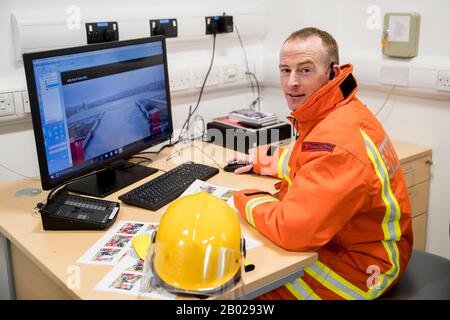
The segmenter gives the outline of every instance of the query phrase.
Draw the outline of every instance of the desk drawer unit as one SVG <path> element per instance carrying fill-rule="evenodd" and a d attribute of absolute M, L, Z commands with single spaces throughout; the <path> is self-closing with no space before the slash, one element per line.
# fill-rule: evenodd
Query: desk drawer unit
<path fill-rule="evenodd" d="M 410 153 L 409 156 L 402 159 L 401 151 L 398 152 L 405 181 L 407 185 L 410 199 L 412 212 L 412 225 L 414 242 L 413 247 L 414 249 L 424 251 L 426 246 L 426 232 L 428 212 L 429 186 L 431 159 L 431 150 L 428 151 L 417 156 Z"/>
<path fill-rule="evenodd" d="M 410 187 L 429 180 L 430 172 L 431 156 L 426 156 L 421 158 L 403 163 L 401 165 L 405 180 L 408 187 Z"/>

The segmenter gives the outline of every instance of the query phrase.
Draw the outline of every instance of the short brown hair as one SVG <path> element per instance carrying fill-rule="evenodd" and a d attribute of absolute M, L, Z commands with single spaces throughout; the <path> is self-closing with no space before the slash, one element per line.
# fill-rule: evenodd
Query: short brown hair
<path fill-rule="evenodd" d="M 321 39 L 324 47 L 327 51 L 329 57 L 332 63 L 339 65 L 339 52 L 337 43 L 335 39 L 328 32 L 312 27 L 307 27 L 291 33 L 284 43 L 288 42 L 288 41 L 297 39 L 298 40 L 305 40 L 311 37 L 317 36 Z"/>

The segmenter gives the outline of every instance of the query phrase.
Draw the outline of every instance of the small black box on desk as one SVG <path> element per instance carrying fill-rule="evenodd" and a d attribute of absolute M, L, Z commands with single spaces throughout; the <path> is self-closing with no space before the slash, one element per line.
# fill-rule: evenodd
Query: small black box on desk
<path fill-rule="evenodd" d="M 219 118 L 207 123 L 207 141 L 231 149 L 248 154 L 250 151 L 258 146 L 270 144 L 273 145 L 282 145 L 287 144 L 290 142 L 292 135 L 292 128 L 291 124 L 281 121 L 277 123 L 259 128 L 251 127 L 241 122 L 237 122 L 229 119 L 226 117 Z"/>

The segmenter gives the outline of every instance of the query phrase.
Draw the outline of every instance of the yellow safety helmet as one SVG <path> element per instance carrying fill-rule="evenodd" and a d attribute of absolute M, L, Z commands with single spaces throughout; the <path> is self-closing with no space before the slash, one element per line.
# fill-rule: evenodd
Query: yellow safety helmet
<path fill-rule="evenodd" d="M 153 274 L 163 285 L 167 289 L 178 292 L 209 295 L 221 292 L 232 285 L 240 281 L 240 273 L 242 253 L 242 245 L 240 224 L 236 214 L 226 202 L 205 192 L 201 192 L 177 199 L 170 205 L 162 217 L 154 240 L 150 265 Z"/>

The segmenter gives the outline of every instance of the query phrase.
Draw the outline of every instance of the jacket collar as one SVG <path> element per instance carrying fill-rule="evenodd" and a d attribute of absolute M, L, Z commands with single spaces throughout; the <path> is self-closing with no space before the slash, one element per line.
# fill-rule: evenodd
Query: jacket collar
<path fill-rule="evenodd" d="M 354 97 L 358 89 L 356 81 L 352 75 L 353 67 L 351 64 L 347 64 L 340 67 L 340 74 L 326 85 L 315 92 L 312 96 L 307 99 L 303 105 L 289 114 L 288 118 L 297 130 L 297 122 L 301 124 L 306 122 L 310 122 L 314 123 L 326 117 L 331 112 Z"/>

